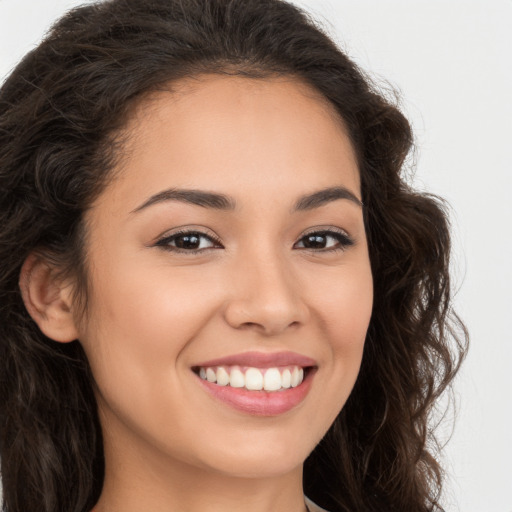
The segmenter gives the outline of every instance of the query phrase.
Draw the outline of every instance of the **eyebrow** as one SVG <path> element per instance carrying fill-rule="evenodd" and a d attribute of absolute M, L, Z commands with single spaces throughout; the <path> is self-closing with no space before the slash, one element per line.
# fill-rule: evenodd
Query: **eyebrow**
<path fill-rule="evenodd" d="M 346 188 L 341 186 L 336 186 L 323 189 L 313 193 L 302 196 L 295 204 L 294 211 L 304 211 L 314 209 L 336 200 L 345 199 L 350 201 L 362 207 L 363 205 L 362 201 L 358 199 L 356 195 Z"/>
<path fill-rule="evenodd" d="M 228 196 L 221 194 L 191 189 L 181 189 L 171 188 L 158 193 L 152 196 L 141 205 L 131 212 L 133 213 L 138 212 L 152 205 L 168 201 L 178 201 L 188 203 L 202 207 L 220 210 L 234 210 L 236 206 L 235 200 Z"/>
<path fill-rule="evenodd" d="M 150 197 L 142 204 L 132 211 L 133 214 L 156 204 L 169 201 L 176 201 L 183 202 L 206 208 L 210 208 L 218 210 L 229 211 L 236 209 L 236 202 L 234 198 L 223 194 L 191 189 L 180 189 L 172 188 L 160 192 Z M 363 203 L 358 199 L 356 195 L 346 188 L 341 186 L 336 186 L 323 189 L 300 197 L 295 204 L 292 211 L 305 211 L 317 208 L 336 200 L 345 199 L 350 201 L 362 207 Z"/>

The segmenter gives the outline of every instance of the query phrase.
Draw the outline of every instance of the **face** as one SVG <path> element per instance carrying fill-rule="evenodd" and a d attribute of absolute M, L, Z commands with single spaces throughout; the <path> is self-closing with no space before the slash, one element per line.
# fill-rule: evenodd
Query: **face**
<path fill-rule="evenodd" d="M 87 261 L 90 285 L 87 320 L 79 327 L 80 338 L 93 370 L 107 455 L 121 459 L 137 453 L 167 464 L 223 474 L 254 477 L 280 475 L 300 467 L 342 408 L 358 375 L 372 304 L 372 280 L 360 198 L 360 181 L 354 152 L 342 124 L 328 104 L 307 87 L 291 79 L 259 79 L 205 76 L 193 83 L 182 82 L 174 93 L 161 92 L 141 107 L 128 125 L 127 155 L 116 176 L 87 213 Z"/>

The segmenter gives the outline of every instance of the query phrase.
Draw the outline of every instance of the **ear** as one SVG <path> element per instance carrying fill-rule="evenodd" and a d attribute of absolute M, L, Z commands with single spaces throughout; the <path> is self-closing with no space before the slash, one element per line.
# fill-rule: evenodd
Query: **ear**
<path fill-rule="evenodd" d="M 32 318 L 47 337 L 56 341 L 65 343 L 75 340 L 78 336 L 72 312 L 73 289 L 71 284 L 58 277 L 56 270 L 40 255 L 33 253 L 25 261 L 21 270 L 19 284 L 23 300 L 26 308 Z"/>

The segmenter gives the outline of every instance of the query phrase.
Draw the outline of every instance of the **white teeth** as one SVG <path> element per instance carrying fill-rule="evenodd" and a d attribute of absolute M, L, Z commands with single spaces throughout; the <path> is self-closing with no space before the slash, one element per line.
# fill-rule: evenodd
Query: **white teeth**
<path fill-rule="evenodd" d="M 206 373 L 206 379 L 210 382 L 216 382 L 217 376 L 216 378 L 216 373 L 213 369 L 209 368 L 207 368 Z"/>
<path fill-rule="evenodd" d="M 297 367 L 294 367 L 294 368 L 291 374 L 291 387 L 296 387 L 299 383 L 299 371 Z"/>
<path fill-rule="evenodd" d="M 282 387 L 286 389 L 290 388 L 291 386 L 291 373 L 289 369 L 285 369 L 283 372 L 282 377 Z"/>
<path fill-rule="evenodd" d="M 261 370 L 253 367 L 246 368 L 245 373 L 241 370 L 239 366 L 234 366 L 230 368 L 220 366 L 215 368 L 207 367 L 208 368 L 200 367 L 199 372 L 200 378 L 209 382 L 222 386 L 230 386 L 236 388 L 243 388 L 256 391 L 262 390 L 269 391 L 277 391 L 300 385 L 304 378 L 304 369 L 296 366 L 284 368 L 280 369 L 276 367 Z"/>
<path fill-rule="evenodd" d="M 230 385 L 231 387 L 240 388 L 245 387 L 245 378 L 243 373 L 237 368 L 233 368 L 231 371 L 230 376 Z"/>
<path fill-rule="evenodd" d="M 222 367 L 217 368 L 216 376 L 216 380 L 218 385 L 224 386 L 228 385 L 230 381 L 230 377 L 226 370 Z"/>
<path fill-rule="evenodd" d="M 250 390 L 259 390 L 263 389 L 263 376 L 260 370 L 253 368 L 248 368 L 245 373 L 245 387 Z"/>
<path fill-rule="evenodd" d="M 280 372 L 277 368 L 269 368 L 265 373 L 263 381 L 264 382 L 263 387 L 266 391 L 274 391 L 279 390 L 282 386 L 282 380 Z"/>

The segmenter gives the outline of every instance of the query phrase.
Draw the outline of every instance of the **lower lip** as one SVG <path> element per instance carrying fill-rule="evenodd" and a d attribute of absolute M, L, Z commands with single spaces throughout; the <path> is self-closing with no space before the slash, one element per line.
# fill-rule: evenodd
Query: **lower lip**
<path fill-rule="evenodd" d="M 236 388 L 229 386 L 220 386 L 203 379 L 197 376 L 200 383 L 213 397 L 239 411 L 253 415 L 262 416 L 274 416 L 285 413 L 297 406 L 304 400 L 310 389 L 312 380 L 315 372 L 313 368 L 309 368 L 301 384 L 296 387 L 280 391 L 276 391 L 268 392 L 263 390 L 259 391 L 251 391 L 244 388 Z"/>

